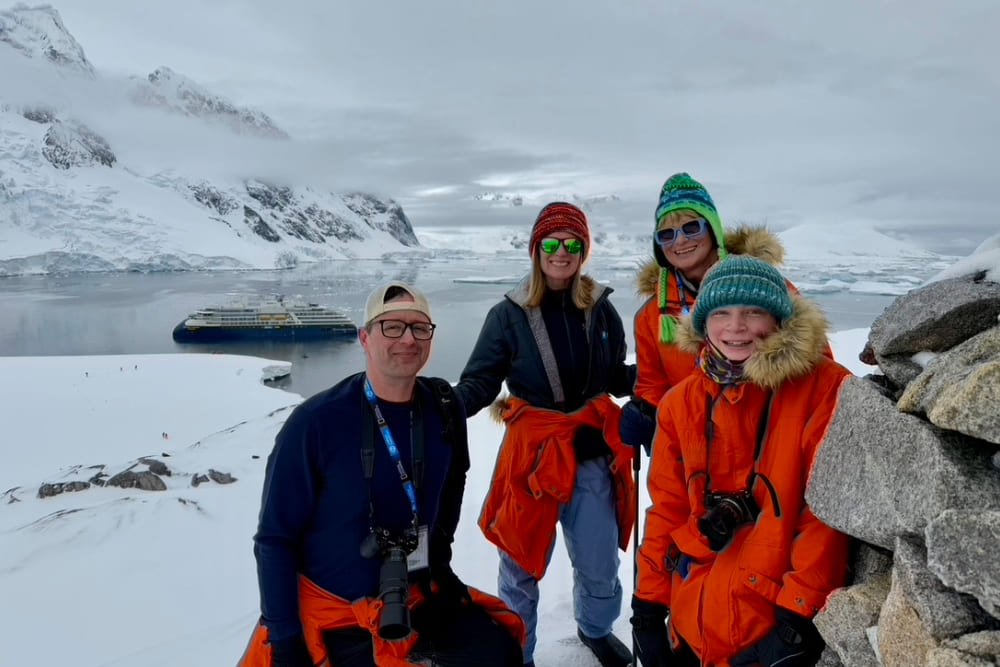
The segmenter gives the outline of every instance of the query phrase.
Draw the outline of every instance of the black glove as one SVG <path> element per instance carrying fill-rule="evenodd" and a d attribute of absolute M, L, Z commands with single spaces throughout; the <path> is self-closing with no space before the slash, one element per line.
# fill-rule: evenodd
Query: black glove
<path fill-rule="evenodd" d="M 666 667 L 672 654 L 666 626 L 666 618 L 669 612 L 668 608 L 662 604 L 641 599 L 633 596 L 631 605 L 633 612 L 630 621 L 633 627 L 633 638 L 635 643 L 636 657 L 643 667 Z"/>
<path fill-rule="evenodd" d="M 288 638 L 270 642 L 272 649 L 272 667 L 313 667 L 314 663 L 309 653 L 303 636 L 301 634 Z"/>
<path fill-rule="evenodd" d="M 647 456 L 650 454 L 652 441 L 654 436 L 656 423 L 655 418 L 656 408 L 641 398 L 633 398 L 623 406 L 619 427 L 619 436 L 624 443 L 637 447 L 641 445 L 645 449 Z"/>
<path fill-rule="evenodd" d="M 776 625 L 771 631 L 755 644 L 733 658 L 730 662 L 731 667 L 749 667 L 753 665 L 789 667 L 808 667 L 814 665 L 822 653 L 825 644 L 820 634 L 810 619 L 779 606 L 775 609 Z"/>
<path fill-rule="evenodd" d="M 433 580 L 437 583 L 438 590 L 435 596 L 437 598 L 448 607 L 452 609 L 456 609 L 463 604 L 472 604 L 471 596 L 467 586 L 454 573 L 450 566 L 445 566 L 437 569 L 433 576 Z"/>
<path fill-rule="evenodd" d="M 433 573 L 430 577 L 436 585 L 436 591 L 431 591 L 429 584 L 420 583 L 425 596 L 425 601 L 414 613 L 414 628 L 435 638 L 448 633 L 458 616 L 463 605 L 472 603 L 471 596 L 466 585 L 457 577 L 449 566 L 431 567 Z"/>

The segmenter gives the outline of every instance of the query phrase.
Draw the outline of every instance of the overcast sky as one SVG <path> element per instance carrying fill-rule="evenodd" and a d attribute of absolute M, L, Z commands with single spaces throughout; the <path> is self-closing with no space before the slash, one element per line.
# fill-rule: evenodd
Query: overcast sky
<path fill-rule="evenodd" d="M 417 225 L 459 223 L 486 209 L 469 197 L 486 189 L 528 195 L 530 205 L 516 214 L 529 225 L 539 204 L 555 196 L 617 194 L 623 201 L 603 212 L 619 221 L 650 225 L 662 180 L 676 171 L 687 171 L 708 185 L 725 220 L 765 221 L 779 230 L 801 223 L 864 224 L 902 236 L 914 231 L 934 250 L 969 249 L 999 227 L 1000 191 L 994 181 L 1000 170 L 1000 4 L 992 0 L 841 0 L 830 2 L 716 0 L 684 3 L 658 0 L 354 1 L 61 0 L 53 5 L 103 76 L 146 74 L 164 64 L 238 103 L 263 110 L 296 138 L 290 145 L 269 149 L 274 159 L 343 188 L 362 187 L 396 198 Z"/>

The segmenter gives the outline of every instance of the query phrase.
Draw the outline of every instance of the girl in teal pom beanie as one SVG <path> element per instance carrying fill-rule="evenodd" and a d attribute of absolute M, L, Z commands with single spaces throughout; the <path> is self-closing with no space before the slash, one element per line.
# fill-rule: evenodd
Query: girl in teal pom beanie
<path fill-rule="evenodd" d="M 637 560 L 637 575 L 632 604 L 636 656 L 643 667 L 667 664 L 678 667 L 778 665 L 800 667 L 815 665 L 825 645 L 812 620 L 834 589 L 844 584 L 847 568 L 848 536 L 823 523 L 813 513 L 805 497 L 806 482 L 837 406 L 839 390 L 850 372 L 828 357 L 827 323 L 818 305 L 790 291 L 782 275 L 768 263 L 745 255 L 729 255 L 704 274 L 692 313 L 679 322 L 676 345 L 697 360 L 697 368 L 662 397 L 656 413 L 656 428 L 647 480 L 650 501 Z"/>
<path fill-rule="evenodd" d="M 702 184 L 684 172 L 669 177 L 662 186 L 654 216 L 653 257 L 640 268 L 637 283 L 639 294 L 647 299 L 636 314 L 634 324 L 637 376 L 632 399 L 624 408 L 620 432 L 622 439 L 634 445 L 643 444 L 647 449 L 653 437 L 655 407 L 665 392 L 689 375 L 695 369 L 695 357 L 678 349 L 674 341 L 679 317 L 691 313 L 703 278 L 710 267 L 731 254 L 751 255 L 777 265 L 783 260 L 784 251 L 780 241 L 764 227 L 739 226 L 734 230 L 726 232 L 712 196 Z"/>

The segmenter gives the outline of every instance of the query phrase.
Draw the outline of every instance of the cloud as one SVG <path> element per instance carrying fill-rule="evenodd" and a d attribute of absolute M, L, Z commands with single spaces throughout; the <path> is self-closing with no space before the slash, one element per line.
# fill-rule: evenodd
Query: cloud
<path fill-rule="evenodd" d="M 344 3 L 298 0 L 277 8 L 264 0 L 212 5 L 186 0 L 154 0 L 139 6 L 120 0 L 104 0 L 99 9 L 84 0 L 65 0 L 57 8 L 99 71 L 142 74 L 165 64 L 238 103 L 263 110 L 297 139 L 279 147 L 255 148 L 252 157 L 227 147 L 246 164 L 271 168 L 285 176 L 369 188 L 395 197 L 416 215 L 448 218 L 484 180 L 506 179 L 506 192 L 618 193 L 634 211 L 646 211 L 667 175 L 685 169 L 707 183 L 720 206 L 733 218 L 764 219 L 778 226 L 813 221 L 861 218 L 884 229 L 933 230 L 948 210 L 960 210 L 972 234 L 991 231 L 1000 198 L 982 176 L 1000 168 L 1000 122 L 993 111 L 1000 103 L 993 67 L 1000 59 L 1000 43 L 991 32 L 1000 20 L 1000 6 L 988 0 L 966 0 L 959 9 L 928 0 L 851 0 L 814 6 L 786 0 L 750 5 L 734 0 L 681 3 L 599 0 L 455 4 L 445 0 Z"/>

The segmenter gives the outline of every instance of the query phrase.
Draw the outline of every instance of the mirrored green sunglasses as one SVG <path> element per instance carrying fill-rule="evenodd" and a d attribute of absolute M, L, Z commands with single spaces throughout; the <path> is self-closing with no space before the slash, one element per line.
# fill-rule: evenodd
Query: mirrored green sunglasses
<path fill-rule="evenodd" d="M 540 248 L 547 254 L 552 254 L 556 253 L 561 245 L 566 249 L 567 253 L 574 255 L 579 254 L 583 248 L 583 241 L 573 238 L 566 239 L 546 238 L 540 241 Z"/>

